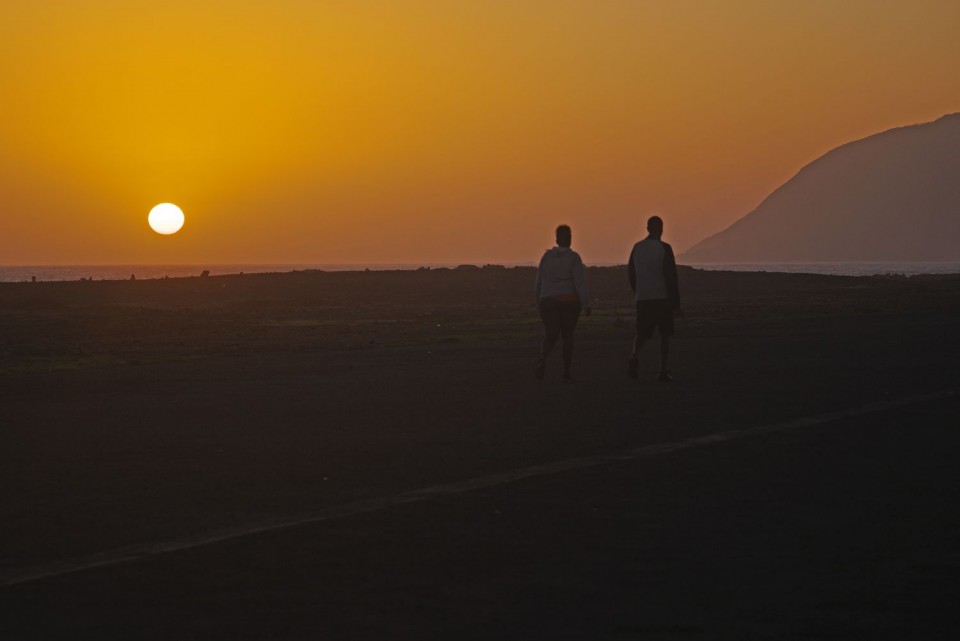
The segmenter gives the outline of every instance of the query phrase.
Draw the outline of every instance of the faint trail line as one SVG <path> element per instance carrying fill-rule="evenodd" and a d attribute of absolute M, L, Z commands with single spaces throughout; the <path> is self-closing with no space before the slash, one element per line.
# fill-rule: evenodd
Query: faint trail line
<path fill-rule="evenodd" d="M 756 436 L 799 429 L 916 404 L 957 397 L 957 389 L 940 392 L 872 403 L 856 408 L 795 419 L 777 424 L 734 430 L 672 442 L 647 445 L 616 454 L 591 456 L 557 461 L 506 472 L 483 476 L 452 483 L 433 486 L 389 496 L 357 501 L 291 517 L 279 517 L 160 542 L 137 544 L 58 562 L 8 570 L 0 575 L 0 588 L 143 559 L 149 557 L 213 544 L 238 538 L 377 511 L 397 506 L 508 484 L 513 482 L 611 463 L 634 460 Z"/>

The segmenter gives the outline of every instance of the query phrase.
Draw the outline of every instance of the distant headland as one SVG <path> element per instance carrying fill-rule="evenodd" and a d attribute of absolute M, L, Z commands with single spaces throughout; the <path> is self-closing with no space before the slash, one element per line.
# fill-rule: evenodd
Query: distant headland
<path fill-rule="evenodd" d="M 851 261 L 951 261 L 960 259 L 960 113 L 953 113 L 932 122 L 889 130 L 833 149 L 805 167 L 765 199 L 759 206 L 728 228 L 701 241 L 679 257 L 684 263 L 842 262 Z"/>

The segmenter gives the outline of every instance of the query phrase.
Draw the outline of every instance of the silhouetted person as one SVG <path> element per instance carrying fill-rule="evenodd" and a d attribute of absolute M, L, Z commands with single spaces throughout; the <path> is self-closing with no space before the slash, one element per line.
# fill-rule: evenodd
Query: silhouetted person
<path fill-rule="evenodd" d="M 631 287 L 635 293 L 636 307 L 636 332 L 632 354 L 628 363 L 628 374 L 630 378 L 638 379 L 638 355 L 647 339 L 652 338 L 655 328 L 660 336 L 660 367 L 658 381 L 669 382 L 673 380 L 667 369 L 670 336 L 674 334 L 673 314 L 681 311 L 676 263 L 673 251 L 669 244 L 662 242 L 663 222 L 659 216 L 651 216 L 647 223 L 648 236 L 634 245 L 629 258 L 628 270 Z"/>
<path fill-rule="evenodd" d="M 579 254 L 571 249 L 572 232 L 569 226 L 563 224 L 556 229 L 556 247 L 546 251 L 539 264 L 536 280 L 536 297 L 545 333 L 535 371 L 536 378 L 542 379 L 545 372 L 546 358 L 561 335 L 564 366 L 563 382 L 573 382 L 570 372 L 573 350 L 573 334 L 582 308 L 586 316 L 590 314 L 589 298 L 586 271 Z"/>

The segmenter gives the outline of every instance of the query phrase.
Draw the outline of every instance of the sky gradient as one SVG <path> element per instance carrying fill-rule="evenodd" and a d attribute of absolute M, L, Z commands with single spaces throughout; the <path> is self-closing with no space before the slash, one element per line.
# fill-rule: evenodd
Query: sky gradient
<path fill-rule="evenodd" d="M 589 264 L 622 261 L 652 212 L 666 219 L 666 238 L 679 251 L 732 223 L 808 162 L 839 144 L 897 126 L 926 121 L 960 110 L 960 4 L 954 0 L 808 2 L 728 1 L 431 1 L 389 2 L 298 0 L 257 1 L 17 0 L 4 2 L 0 41 L 0 264 L 163 263 L 472 263 L 536 261 L 560 222 L 573 225 L 575 246 Z M 186 213 L 186 226 L 175 236 L 157 236 L 147 225 L 147 212 L 159 202 L 176 202 Z"/>

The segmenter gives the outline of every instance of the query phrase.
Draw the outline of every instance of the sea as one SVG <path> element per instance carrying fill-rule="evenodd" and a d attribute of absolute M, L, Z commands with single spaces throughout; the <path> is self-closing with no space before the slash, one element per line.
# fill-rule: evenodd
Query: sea
<path fill-rule="evenodd" d="M 205 271 L 212 275 L 222 275 L 246 273 L 272 273 L 308 270 L 337 271 L 352 271 L 415 270 L 421 268 L 455 268 L 456 264 L 430 264 L 210 264 L 162 265 L 0 265 L 0 282 L 105 280 L 154 279 L 199 276 Z M 960 261 L 950 262 L 862 262 L 838 263 L 694 264 L 689 266 L 700 269 L 748 272 L 804 273 L 849 276 L 895 275 L 909 276 L 927 274 L 960 274 Z M 505 266 L 532 266 L 532 263 L 505 264 Z"/>
<path fill-rule="evenodd" d="M 456 267 L 457 265 L 385 264 L 181 264 L 146 264 L 134 265 L 0 265 L 0 282 L 48 281 L 101 280 L 157 279 L 199 276 L 204 272 L 214 275 L 225 275 L 247 273 L 280 273 L 307 270 L 338 271 L 393 270 L 414 270 L 423 266 L 436 267 Z"/>

